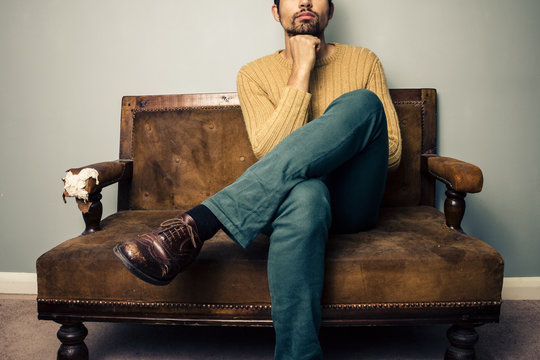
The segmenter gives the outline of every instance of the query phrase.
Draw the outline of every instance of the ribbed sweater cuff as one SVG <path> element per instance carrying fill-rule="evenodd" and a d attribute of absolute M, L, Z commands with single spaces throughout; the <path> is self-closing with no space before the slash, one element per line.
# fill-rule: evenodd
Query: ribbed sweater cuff
<path fill-rule="evenodd" d="M 286 86 L 281 98 L 284 99 L 284 104 L 292 109 L 297 109 L 297 114 L 296 118 L 301 118 L 302 120 L 307 113 L 309 105 L 311 100 L 312 94 L 301 90 L 295 87 L 290 86 Z"/>

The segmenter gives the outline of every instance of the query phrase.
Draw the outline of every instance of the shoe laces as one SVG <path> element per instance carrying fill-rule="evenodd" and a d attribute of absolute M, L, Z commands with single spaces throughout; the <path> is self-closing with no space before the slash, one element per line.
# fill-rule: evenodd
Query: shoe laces
<path fill-rule="evenodd" d="M 158 234 L 163 236 L 169 241 L 173 241 L 175 237 L 183 235 L 186 230 L 194 248 L 198 247 L 197 243 L 195 239 L 196 236 L 191 226 L 182 219 L 177 217 L 174 218 L 169 219 L 160 224 L 160 228 L 158 230 Z"/>

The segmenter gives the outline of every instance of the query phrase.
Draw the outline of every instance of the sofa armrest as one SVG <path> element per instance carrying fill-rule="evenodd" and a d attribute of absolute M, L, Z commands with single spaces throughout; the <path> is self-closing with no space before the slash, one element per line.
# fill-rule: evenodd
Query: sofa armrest
<path fill-rule="evenodd" d="M 482 171 L 477 166 L 458 160 L 446 157 L 441 157 L 437 155 L 425 154 L 422 155 L 423 165 L 423 171 L 446 184 L 447 188 L 446 195 L 447 196 L 444 205 L 444 212 L 447 226 L 462 233 L 461 222 L 465 212 L 465 197 L 467 193 L 477 193 L 481 191 L 483 186 L 483 178 Z"/>
<path fill-rule="evenodd" d="M 75 197 L 80 200 L 88 201 L 90 195 L 100 192 L 102 188 L 127 178 L 131 177 L 132 171 L 132 161 L 117 160 L 117 161 L 102 162 L 78 168 L 72 168 L 66 171 L 66 175 L 63 179 L 64 183 L 64 187 L 63 198 L 65 203 L 65 197 Z"/>
<path fill-rule="evenodd" d="M 81 212 L 86 225 L 83 235 L 85 235 L 100 230 L 100 225 L 103 207 L 100 201 L 102 197 L 101 192 L 102 188 L 117 182 L 130 179 L 132 176 L 132 160 L 118 160 L 98 163 L 78 168 L 73 168 L 66 171 L 66 175 L 63 179 L 64 183 L 63 201 L 66 202 L 66 197 L 75 197 L 78 207 Z"/>
<path fill-rule="evenodd" d="M 481 169 L 472 164 L 451 158 L 434 155 L 423 155 L 427 162 L 427 172 L 439 180 L 443 182 L 451 189 L 458 192 L 467 193 L 477 193 L 481 191 L 483 186 L 483 175 Z"/>

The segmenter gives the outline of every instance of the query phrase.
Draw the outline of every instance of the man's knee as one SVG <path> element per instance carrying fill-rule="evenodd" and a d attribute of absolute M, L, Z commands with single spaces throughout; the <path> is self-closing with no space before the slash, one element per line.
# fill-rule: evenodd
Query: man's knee
<path fill-rule="evenodd" d="M 366 89 L 358 89 L 347 93 L 343 95 L 348 103 L 350 103 L 349 105 L 361 111 L 372 111 L 370 112 L 384 111 L 384 107 L 379 97 L 375 93 L 370 90 Z"/>
<path fill-rule="evenodd" d="M 333 104 L 345 105 L 352 108 L 361 109 L 364 111 L 367 109 L 371 109 L 374 111 L 384 110 L 384 106 L 379 98 L 375 93 L 370 90 L 366 89 L 358 89 L 343 94 L 337 98 L 332 102 L 330 106 L 335 105 Z"/>
<path fill-rule="evenodd" d="M 362 123 L 361 119 L 372 122 L 376 125 L 386 126 L 386 119 L 384 107 L 378 96 L 372 91 L 365 89 L 359 89 L 344 94 L 334 100 L 329 106 L 326 111 L 335 111 L 339 118 L 352 124 L 359 125 Z"/>

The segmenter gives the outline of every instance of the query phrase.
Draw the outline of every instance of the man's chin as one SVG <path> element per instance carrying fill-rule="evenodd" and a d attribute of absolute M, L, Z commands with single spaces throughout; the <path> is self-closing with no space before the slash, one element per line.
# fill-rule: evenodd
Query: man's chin
<path fill-rule="evenodd" d="M 320 28 L 315 26 L 316 27 L 310 26 L 300 26 L 293 29 L 286 30 L 286 31 L 289 36 L 304 35 L 320 36 L 322 32 Z"/>

